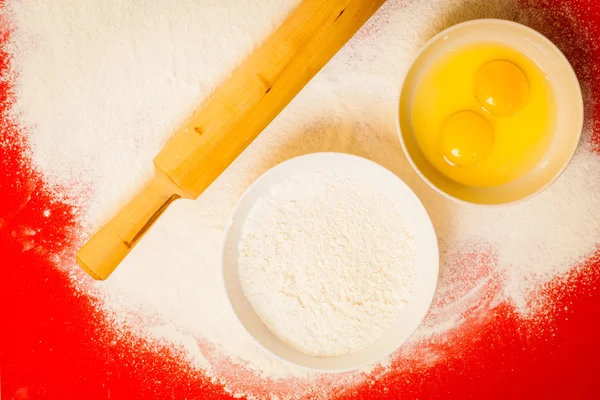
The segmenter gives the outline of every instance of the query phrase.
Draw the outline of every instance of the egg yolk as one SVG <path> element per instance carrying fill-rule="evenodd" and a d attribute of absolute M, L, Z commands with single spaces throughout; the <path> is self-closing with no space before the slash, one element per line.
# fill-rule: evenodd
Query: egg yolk
<path fill-rule="evenodd" d="M 505 117 L 513 116 L 526 104 L 529 94 L 529 86 L 527 78 L 520 68 L 514 64 L 506 61 L 493 61 L 486 64 L 477 71 L 475 78 L 475 96 L 483 108 L 496 116 Z"/>
<path fill-rule="evenodd" d="M 440 135 L 440 141 L 441 151 L 445 158 L 453 164 L 460 166 L 468 166 L 476 164 L 480 162 L 488 156 L 492 149 L 493 143 L 493 129 L 486 119 L 482 116 L 472 111 L 461 111 L 452 115 L 445 120 L 442 125 Z"/>

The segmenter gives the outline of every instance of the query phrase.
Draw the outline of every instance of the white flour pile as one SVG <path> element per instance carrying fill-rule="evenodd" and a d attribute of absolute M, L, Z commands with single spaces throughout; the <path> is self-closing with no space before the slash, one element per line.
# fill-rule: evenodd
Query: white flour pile
<path fill-rule="evenodd" d="M 404 227 L 403 219 L 395 203 L 364 182 L 348 175 L 321 171 L 314 171 L 295 176 L 274 185 L 253 207 L 244 225 L 240 245 L 239 269 L 243 290 L 260 318 L 274 334 L 297 349 L 309 355 L 327 357 L 352 354 L 374 343 L 397 319 L 399 310 L 405 306 L 410 295 L 414 274 L 415 259 L 414 240 Z"/>
<path fill-rule="evenodd" d="M 280 398 L 327 397 L 329 389 L 366 379 L 364 374 L 321 376 L 288 366 L 262 352 L 236 322 L 222 288 L 219 251 L 228 216 L 246 187 L 268 168 L 293 156 L 318 151 L 350 152 L 374 160 L 397 174 L 414 189 L 430 214 L 439 237 L 442 267 L 438 293 L 427 324 L 419 330 L 414 341 L 458 328 L 467 317 L 461 312 L 477 308 L 483 312 L 503 301 L 516 305 L 519 311 L 531 314 L 548 304 L 536 294 L 540 287 L 570 271 L 595 250 L 600 235 L 600 157 L 590 151 L 588 125 L 581 146 L 567 172 L 547 191 L 531 200 L 513 207 L 488 209 L 456 204 L 436 194 L 414 172 L 403 155 L 396 133 L 397 100 L 402 79 L 419 47 L 437 31 L 462 20 L 485 17 L 515 19 L 543 30 L 551 26 L 536 9 L 522 9 L 515 0 L 389 0 L 371 21 L 336 56 L 211 187 L 196 201 L 176 201 L 107 282 L 90 284 L 75 272 L 70 275 L 82 291 L 96 294 L 117 325 L 125 324 L 143 337 L 158 338 L 183 349 L 195 365 L 234 394 L 253 396 L 267 391 Z M 183 0 L 179 1 L 6 0 L 2 18 L 12 25 L 11 51 L 15 86 L 14 117 L 29 130 L 33 159 L 50 182 L 68 188 L 79 200 L 82 222 L 89 234 L 151 175 L 153 156 L 185 117 L 252 48 L 276 26 L 298 1 Z M 585 48 L 573 35 L 559 35 L 570 48 Z M 567 14 L 558 21 L 568 30 L 578 26 Z M 74 267 L 74 258 L 60 267 L 70 272 Z M 443 354 L 432 354 L 430 360 L 443 359 Z"/>

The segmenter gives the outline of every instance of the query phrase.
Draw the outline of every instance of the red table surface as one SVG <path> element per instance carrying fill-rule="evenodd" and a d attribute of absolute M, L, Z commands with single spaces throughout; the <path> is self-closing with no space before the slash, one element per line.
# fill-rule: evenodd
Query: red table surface
<path fill-rule="evenodd" d="M 6 118 L 12 95 L 10 81 L 0 80 L 0 262 L 1 268 L 0 385 L 1 399 L 229 399 L 230 395 L 199 373 L 190 373 L 180 358 L 166 347 L 161 351 L 149 351 L 138 338 L 116 338 L 107 327 L 108 322 L 87 297 L 76 294 L 68 278 L 53 265 L 52 256 L 76 241 L 72 233 L 75 222 L 73 208 L 48 194 L 44 180 L 32 167 L 26 152 L 26 134 Z M 551 329 L 534 337 L 522 334 L 523 320 L 506 304 L 492 311 L 485 324 L 469 329 L 449 343 L 439 345 L 448 347 L 448 359 L 431 367 L 390 374 L 376 382 L 360 386 L 333 397 L 355 399 L 430 399 L 469 398 L 500 399 L 515 398 L 600 399 L 600 293 L 600 251 L 561 283 L 556 281 L 546 288 L 553 298 Z M 539 8 L 545 22 L 535 26 L 558 44 L 573 64 L 582 83 L 592 89 L 592 99 L 600 99 L 600 44 L 600 3 L 596 0 L 523 0 L 527 6 Z M 600 106 L 589 103 L 587 120 L 600 121 Z M 9 56 L 0 51 L 0 74 L 6 75 Z M 596 127 L 593 140 L 597 151 L 600 147 L 600 132 Z M 0 43 L 6 41 L 9 34 L 5 27 L 0 38 Z M 42 210 L 51 210 L 51 218 L 42 217 Z"/>

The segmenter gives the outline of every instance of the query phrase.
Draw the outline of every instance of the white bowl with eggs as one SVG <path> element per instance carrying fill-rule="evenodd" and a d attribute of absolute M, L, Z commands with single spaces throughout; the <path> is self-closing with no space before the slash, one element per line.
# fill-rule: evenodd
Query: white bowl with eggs
<path fill-rule="evenodd" d="M 261 348 L 282 361 L 307 369 L 324 372 L 340 372 L 354 370 L 376 363 L 396 350 L 413 334 L 424 318 L 431 304 L 437 285 L 439 266 L 439 257 L 437 239 L 431 220 L 421 202 L 408 186 L 393 173 L 372 161 L 353 155 L 337 153 L 315 153 L 294 158 L 280 164 L 266 172 L 249 187 L 239 201 L 233 212 L 226 231 L 223 247 L 222 269 L 226 293 L 235 315 L 243 327 Z M 403 221 L 403 225 L 414 241 L 414 271 L 411 292 L 405 305 L 397 309 L 397 314 L 389 327 L 371 344 L 352 354 L 326 357 L 309 355 L 275 335 L 262 320 L 245 291 L 241 276 L 241 243 L 247 223 L 256 204 L 266 195 L 270 195 L 277 186 L 301 175 L 307 171 L 320 171 L 352 177 L 368 184 L 371 188 L 389 199 Z M 303 193 L 297 201 L 303 201 Z M 343 336 L 332 340 L 344 340 Z M 278 236 L 278 232 L 273 232 L 274 237 Z M 317 323 L 314 329 L 320 329 Z"/>
<path fill-rule="evenodd" d="M 531 198 L 551 185 L 567 167 L 577 148 L 583 127 L 583 101 L 578 80 L 569 62 L 557 47 L 540 33 L 523 25 L 509 21 L 492 19 L 484 19 L 465 22 L 448 28 L 429 40 L 417 54 L 403 84 L 399 101 L 398 130 L 403 149 L 409 161 L 419 175 L 434 189 L 445 196 L 458 201 L 483 205 L 508 205 Z M 475 46 L 496 48 L 505 48 L 530 66 L 523 67 L 516 62 L 516 73 L 527 77 L 529 86 L 522 91 L 518 75 L 513 84 L 509 86 L 480 81 L 490 65 L 507 64 L 500 49 L 496 60 L 493 56 L 474 72 L 472 83 L 459 75 L 463 72 L 456 70 L 457 80 L 428 77 L 442 58 L 461 56 L 461 49 L 478 48 Z M 526 137 L 530 131 L 525 129 L 517 135 L 510 127 L 520 127 L 519 123 L 548 131 L 543 149 L 530 163 L 522 174 L 504 182 L 499 180 L 506 169 L 503 163 L 492 164 L 504 157 L 511 162 L 518 157 L 529 157 L 528 147 L 515 156 L 511 154 L 510 142 L 503 135 L 517 139 L 514 146 L 515 150 L 521 137 Z M 492 107 L 503 103 L 490 96 L 487 100 L 481 97 L 481 90 L 495 90 L 501 100 L 504 90 L 506 107 L 499 110 Z M 485 178 L 485 169 L 491 164 L 498 170 L 498 183 L 490 178 L 490 184 L 480 184 Z M 518 96 L 525 96 L 523 111 L 511 111 L 510 107 L 519 101 Z M 548 86 L 548 107 L 539 94 L 542 86 Z M 502 82 L 511 79 L 512 70 L 506 70 L 498 75 Z M 467 56 L 462 56 L 465 60 L 465 72 L 477 65 L 478 59 L 470 66 Z M 431 93 L 422 94 L 424 85 L 432 85 Z M 464 92 L 457 86 L 462 79 L 466 82 Z M 493 145 L 489 138 L 488 126 L 493 129 Z M 457 99 L 456 108 L 451 107 L 453 98 Z M 438 105 L 445 108 L 436 115 Z M 468 129 L 484 133 L 475 135 Z M 443 100 L 442 96 L 449 96 L 450 100 Z M 424 132 L 430 136 L 423 140 Z M 476 159 L 482 152 L 485 157 Z M 461 180 L 462 174 L 468 178 Z"/>

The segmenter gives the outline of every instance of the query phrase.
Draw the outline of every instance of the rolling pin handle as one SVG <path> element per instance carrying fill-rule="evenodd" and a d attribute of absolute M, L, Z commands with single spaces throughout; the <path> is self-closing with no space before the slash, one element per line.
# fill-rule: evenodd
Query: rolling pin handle
<path fill-rule="evenodd" d="M 96 280 L 103 280 L 108 277 L 159 217 L 173 201 L 183 196 L 175 184 L 167 178 L 165 174 L 157 171 L 155 177 L 115 216 L 94 235 L 77 253 L 76 258 L 77 264 Z"/>

